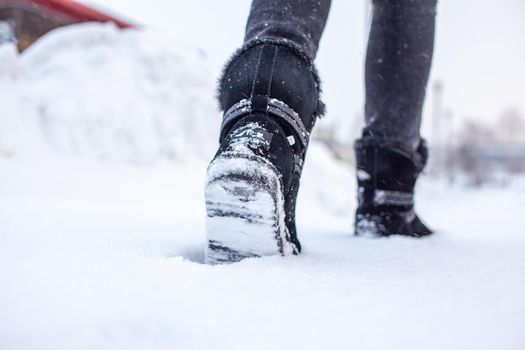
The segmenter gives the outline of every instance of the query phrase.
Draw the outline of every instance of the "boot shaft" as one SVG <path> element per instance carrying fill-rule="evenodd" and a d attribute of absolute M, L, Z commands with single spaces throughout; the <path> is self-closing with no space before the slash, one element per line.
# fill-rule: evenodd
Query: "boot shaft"
<path fill-rule="evenodd" d="M 280 101 L 300 116 L 302 123 L 309 133 L 312 129 L 316 118 L 324 112 L 324 106 L 320 99 L 320 85 L 317 73 L 312 63 L 308 58 L 292 45 L 280 42 L 274 43 L 254 41 L 250 43 L 237 52 L 226 66 L 222 77 L 219 83 L 219 101 L 221 110 L 225 112 L 241 101 L 246 100 L 251 101 L 251 109 L 267 113 L 267 101 L 274 99 Z"/>
<path fill-rule="evenodd" d="M 422 164 L 418 164 L 404 154 L 400 152 L 380 146 L 363 143 L 358 141 L 355 148 L 356 150 L 358 193 L 359 206 L 369 208 L 384 206 L 398 206 L 406 210 L 413 208 L 413 198 L 414 188 L 418 177 L 426 161 L 426 147 L 422 141 L 418 151 L 418 157 L 423 160 Z"/>

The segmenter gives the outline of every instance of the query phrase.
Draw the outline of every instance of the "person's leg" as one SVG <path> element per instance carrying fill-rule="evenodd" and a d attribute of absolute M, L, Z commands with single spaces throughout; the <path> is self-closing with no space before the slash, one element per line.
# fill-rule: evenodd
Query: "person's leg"
<path fill-rule="evenodd" d="M 297 254 L 301 248 L 296 234 L 295 221 L 295 205 L 301 171 L 310 133 L 317 117 L 324 111 L 320 98 L 319 80 L 313 62 L 329 10 L 330 0 L 254 0 L 247 25 L 245 43 L 227 64 L 219 84 L 219 96 L 220 108 L 224 112 L 219 149 L 208 169 L 206 192 L 207 216 L 207 241 L 206 260 L 211 263 L 238 261 L 245 257 L 278 254 Z"/>
<path fill-rule="evenodd" d="M 421 117 L 427 82 L 432 61 L 436 7 L 436 0 L 373 0 L 373 17 L 368 46 L 365 77 L 366 81 L 365 127 L 361 139 L 356 142 L 359 194 L 359 206 L 356 217 L 356 234 L 371 233 L 385 235 L 400 233 L 415 236 L 429 235 L 430 230 L 421 223 L 413 211 L 413 191 L 416 179 L 426 163 L 427 155 L 426 145 L 420 136 Z"/>
<path fill-rule="evenodd" d="M 246 27 L 245 43 L 254 40 L 289 41 L 301 49 L 311 62 L 314 60 L 325 25 L 330 6 L 331 0 L 253 0 L 251 10 Z"/>
<path fill-rule="evenodd" d="M 367 53 L 365 77 L 366 87 L 366 102 L 365 109 L 366 127 L 362 136 L 400 149 L 408 153 L 416 152 L 420 142 L 419 130 L 422 110 L 433 53 L 436 0 L 374 0 L 374 9 Z"/>

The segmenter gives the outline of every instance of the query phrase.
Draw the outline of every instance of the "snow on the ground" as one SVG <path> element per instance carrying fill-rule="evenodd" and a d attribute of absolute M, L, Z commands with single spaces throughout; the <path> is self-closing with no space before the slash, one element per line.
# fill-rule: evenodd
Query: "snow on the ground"
<path fill-rule="evenodd" d="M 212 100 L 213 79 L 205 76 L 205 61 L 194 67 L 191 49 L 172 50 L 166 43 L 155 43 L 147 32 L 119 32 L 107 26 L 83 26 L 57 31 L 20 58 L 6 47 L 0 48 L 0 90 L 2 101 L 0 126 L 0 349 L 391 349 L 522 349 L 525 342 L 525 238 L 520 222 L 525 206 L 525 187 L 471 189 L 458 186 L 449 186 L 423 177 L 417 199 L 423 218 L 438 231 L 433 237 L 419 240 L 406 238 L 368 239 L 351 236 L 355 186 L 351 169 L 334 161 L 321 144 L 311 144 L 299 199 L 298 224 L 304 251 L 299 257 L 249 259 L 233 265 L 211 266 L 203 265 L 204 219 L 203 187 L 205 170 L 216 139 L 217 116 Z M 197 128 L 190 138 L 189 119 L 209 128 Z M 77 36 L 83 45 L 72 44 Z M 194 95 L 195 105 L 187 102 Z"/>

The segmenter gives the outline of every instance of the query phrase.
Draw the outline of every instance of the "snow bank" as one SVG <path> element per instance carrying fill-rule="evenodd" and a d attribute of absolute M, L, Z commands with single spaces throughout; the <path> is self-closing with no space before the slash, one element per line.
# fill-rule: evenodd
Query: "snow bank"
<path fill-rule="evenodd" d="M 0 124 L 14 126 L 0 130 L 0 149 L 11 154 L 27 151 L 41 141 L 67 153 L 79 154 L 100 159 L 144 163 L 151 163 L 161 159 L 182 160 L 194 157 L 209 157 L 215 145 L 219 118 L 214 99 L 214 80 L 208 72 L 204 54 L 196 49 L 176 45 L 152 32 L 132 30 L 121 30 L 110 24 L 81 24 L 54 30 L 21 55 L 16 55 L 12 47 L 1 47 L 0 55 L 0 94 L 8 100 L 7 107 L 0 117 Z"/>

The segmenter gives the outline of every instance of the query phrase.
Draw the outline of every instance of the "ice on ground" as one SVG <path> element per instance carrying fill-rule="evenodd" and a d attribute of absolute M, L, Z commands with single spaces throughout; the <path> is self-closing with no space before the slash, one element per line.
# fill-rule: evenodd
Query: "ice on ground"
<path fill-rule="evenodd" d="M 179 97 L 189 79 L 181 79 L 181 86 L 168 89 L 164 77 L 171 81 L 200 72 L 193 68 L 193 51 L 182 49 L 175 54 L 186 64 L 167 63 L 159 76 L 145 66 L 160 64 L 166 44 L 150 42 L 147 32 L 121 32 L 106 26 L 84 26 L 56 31 L 25 57 L 0 50 L 0 60 L 9 60 L 12 68 L 0 73 L 2 108 L 0 119 L 0 349 L 320 349 L 522 349 L 525 342 L 525 237 L 520 219 L 525 207 L 525 187 L 471 189 L 446 185 L 423 178 L 416 200 L 423 218 L 437 231 L 435 236 L 421 240 L 405 238 L 365 239 L 351 236 L 355 195 L 354 175 L 348 167 L 335 161 L 321 145 L 312 143 L 306 162 L 298 206 L 299 233 L 305 250 L 300 256 L 250 259 L 228 266 L 202 265 L 204 250 L 204 179 L 208 157 L 199 155 L 198 145 L 217 142 L 215 131 L 197 129 L 200 136 L 172 145 L 171 136 L 185 138 L 185 129 L 170 132 L 167 140 L 156 136 L 144 120 L 186 124 L 188 115 L 212 126 L 216 115 L 204 114 L 213 102 L 205 91 L 210 88 L 207 83 L 193 90 L 200 106 L 182 108 L 186 97 Z M 118 90 L 120 80 L 123 89 L 133 100 L 126 108 L 112 107 L 107 84 Z M 69 46 L 69 34 L 85 41 L 85 46 L 100 53 L 82 55 L 83 47 L 55 47 L 55 39 Z M 164 144 L 181 158 L 169 156 L 141 140 L 143 135 Z M 131 134 L 133 148 L 120 149 L 119 132 Z M 150 89 L 165 89 L 165 103 L 160 103 Z M 89 129 L 96 133 L 97 121 L 104 122 L 102 136 L 89 136 Z M 44 124 L 38 105 L 52 113 Z M 51 47 L 58 55 L 41 61 Z M 150 58 L 142 60 L 142 43 Z M 131 113 L 130 124 L 125 123 L 125 113 Z M 145 79 L 146 90 L 138 86 Z"/>

